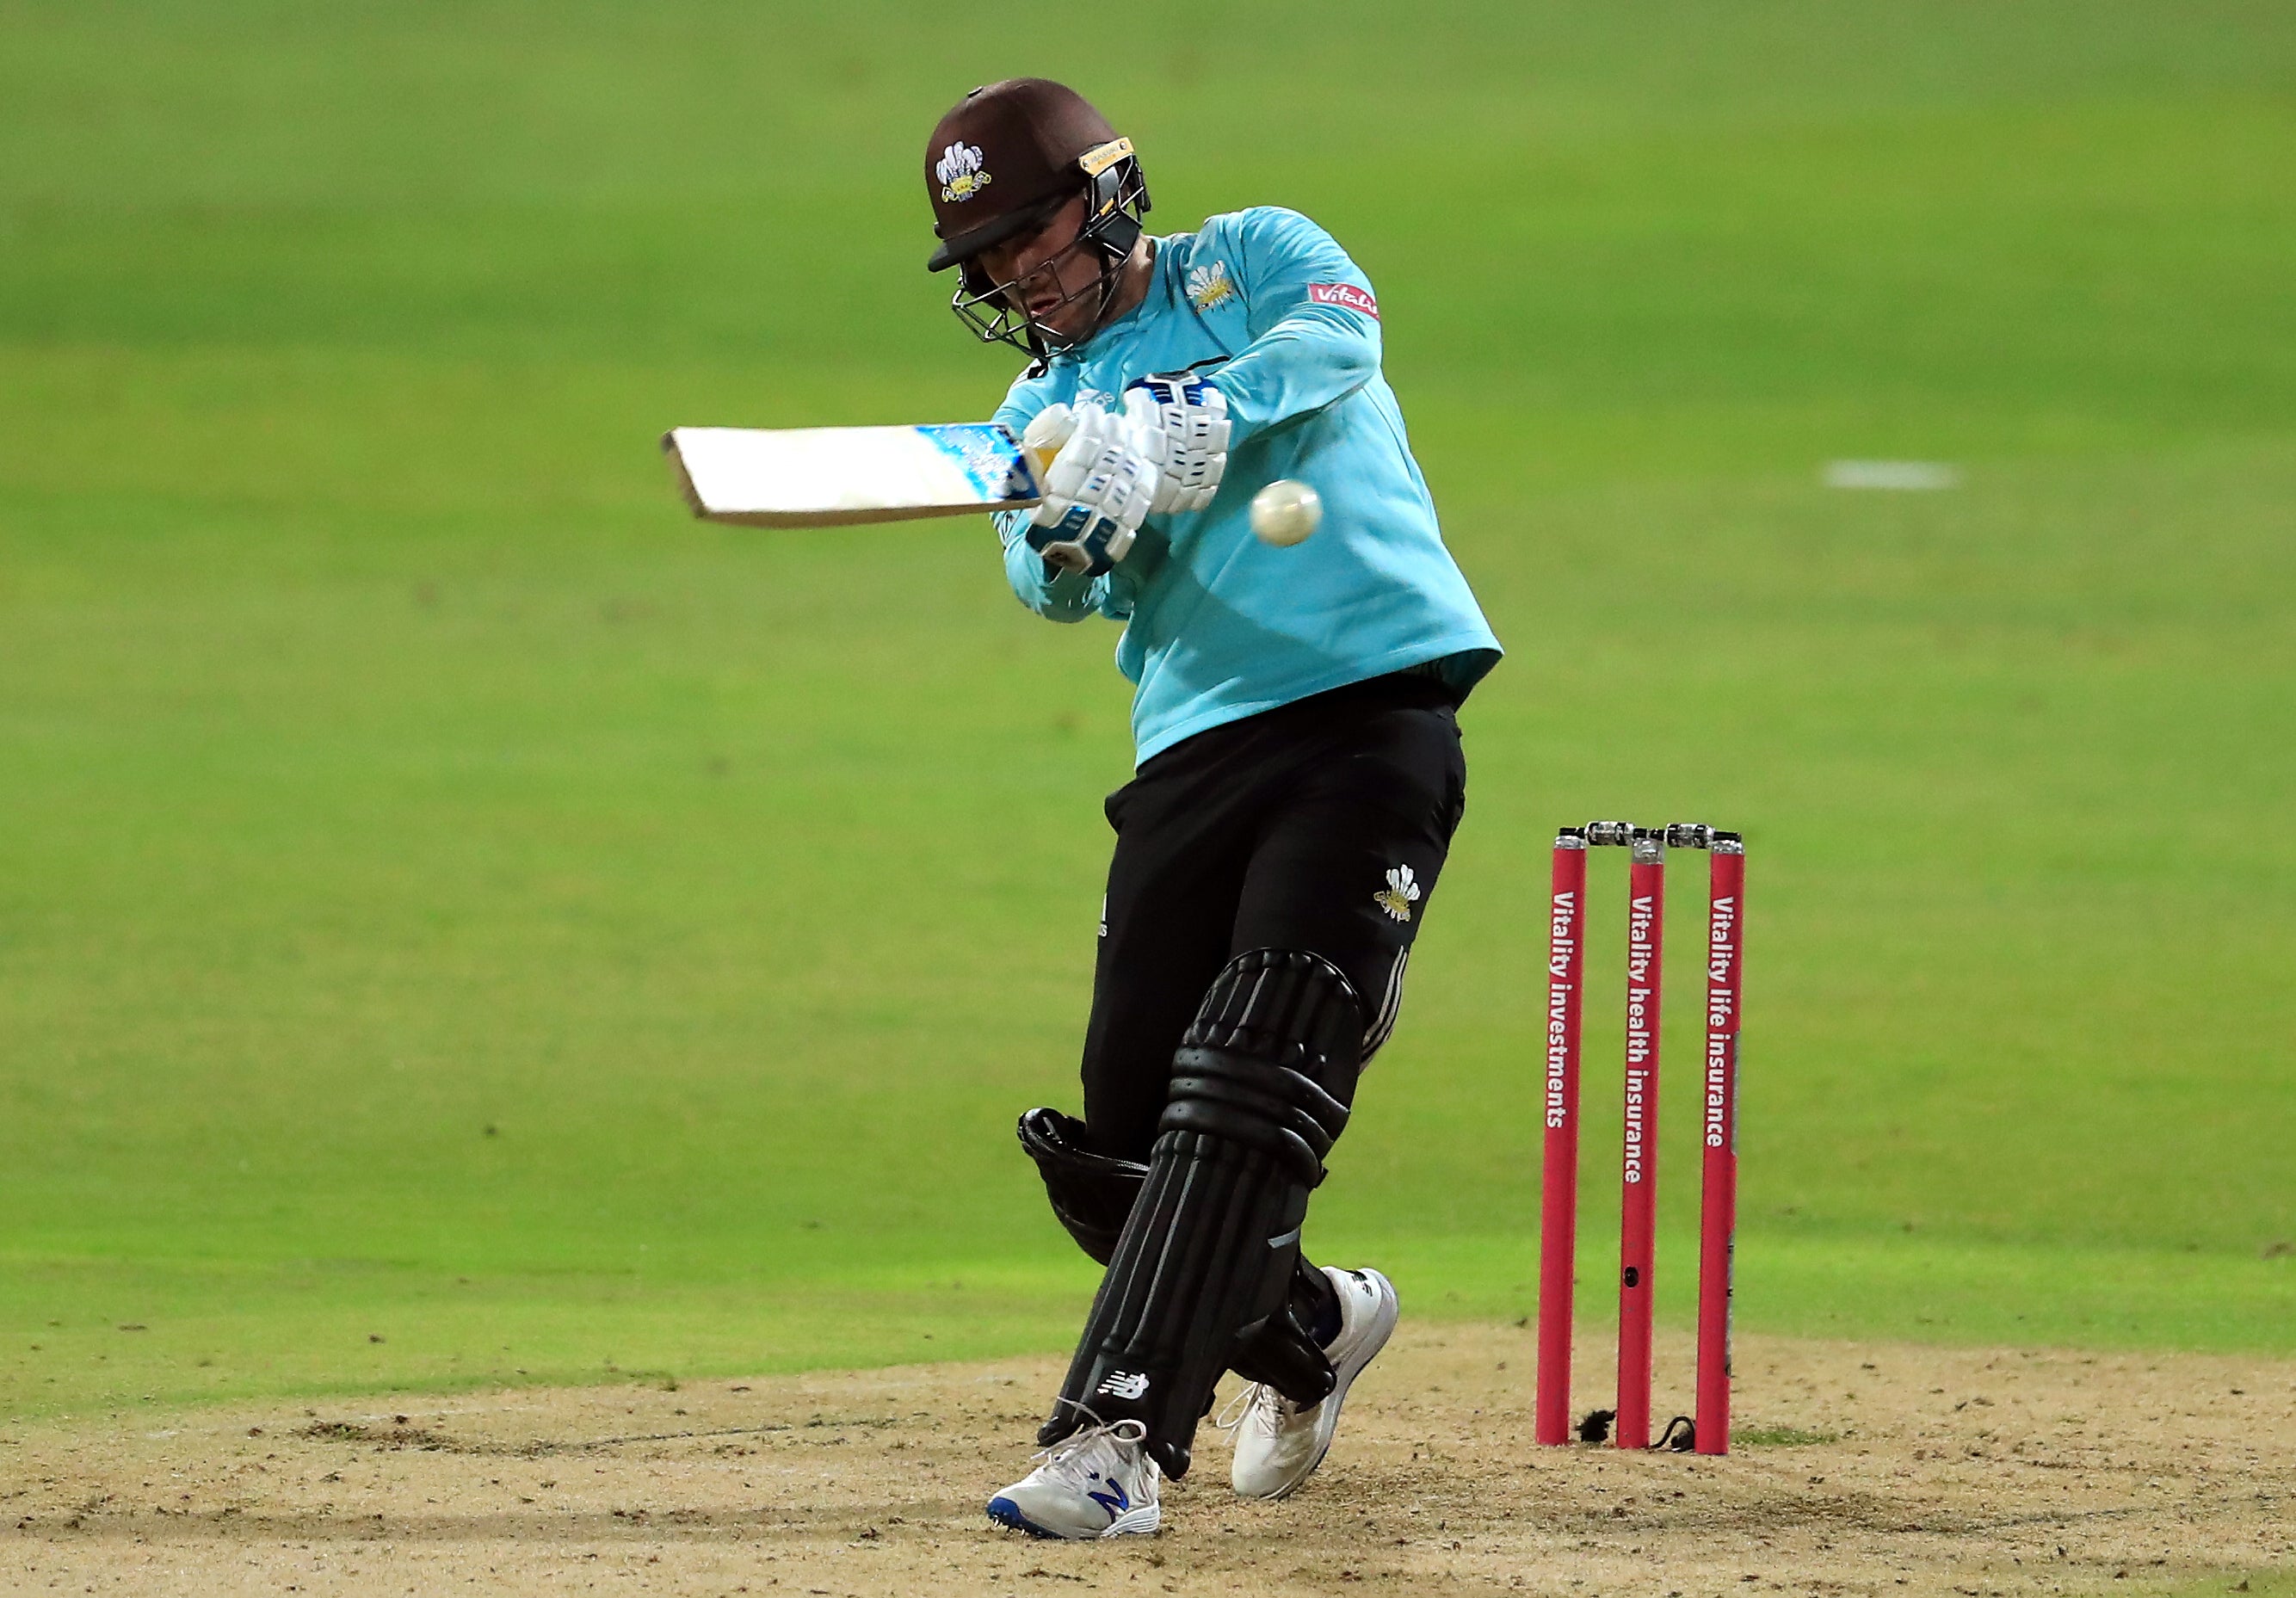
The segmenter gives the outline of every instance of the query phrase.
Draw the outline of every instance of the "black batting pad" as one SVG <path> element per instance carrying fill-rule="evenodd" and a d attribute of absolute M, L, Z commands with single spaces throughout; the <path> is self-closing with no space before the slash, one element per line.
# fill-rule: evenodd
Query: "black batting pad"
<path fill-rule="evenodd" d="M 1303 951 L 1259 950 L 1236 957 L 1215 981 L 1176 1057 L 1170 1091 L 1140 1196 L 1127 1217 L 1056 1408 L 1039 1436 L 1047 1445 L 1094 1422 L 1138 1419 L 1147 1427 L 1149 1452 L 1174 1479 L 1187 1471 L 1193 1431 L 1220 1374 L 1245 1348 L 1265 1350 L 1272 1328 L 1295 1353 L 1283 1385 L 1288 1396 L 1311 1403 L 1330 1387 L 1330 1367 L 1294 1326 L 1270 1327 L 1285 1314 L 1309 1193 L 1323 1177 L 1322 1160 L 1346 1124 L 1365 1022 L 1361 1001 L 1332 963 Z"/>

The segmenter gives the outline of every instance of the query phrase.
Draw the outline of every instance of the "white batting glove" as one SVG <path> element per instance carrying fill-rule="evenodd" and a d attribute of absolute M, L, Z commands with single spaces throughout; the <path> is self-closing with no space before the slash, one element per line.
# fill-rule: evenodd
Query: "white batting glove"
<path fill-rule="evenodd" d="M 1148 454 L 1157 465 L 1161 481 L 1151 511 L 1157 514 L 1199 511 L 1211 503 L 1224 473 L 1231 428 L 1225 395 L 1206 377 L 1185 372 L 1148 376 L 1131 384 L 1124 393 L 1125 413 L 1141 430 Z"/>
<path fill-rule="evenodd" d="M 1158 493 L 1160 470 L 1144 448 L 1140 433 L 1125 414 L 1086 405 L 1070 412 L 1071 432 L 1046 471 L 1046 496 L 1033 511 L 1025 539 L 1050 566 L 1090 576 L 1103 575 L 1126 556 Z"/>

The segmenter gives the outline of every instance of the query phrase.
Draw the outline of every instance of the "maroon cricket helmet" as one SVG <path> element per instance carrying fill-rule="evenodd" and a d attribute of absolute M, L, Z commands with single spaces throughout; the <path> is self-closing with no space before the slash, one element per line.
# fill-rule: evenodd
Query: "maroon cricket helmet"
<path fill-rule="evenodd" d="M 962 282 L 952 306 L 984 340 L 1008 341 L 1037 353 L 1059 336 L 1021 316 L 976 264 L 980 252 L 1042 226 L 1064 203 L 1081 195 L 1086 202 L 1085 221 L 1075 247 L 1093 250 L 1101 258 L 1103 305 L 1141 233 L 1141 217 L 1150 208 L 1146 187 L 1130 143 L 1083 96 L 1062 84 L 1021 77 L 975 88 L 939 119 L 930 139 L 923 165 L 939 243 L 927 263 L 933 273 L 958 266 Z"/>
<path fill-rule="evenodd" d="M 1096 154 L 1111 163 L 1131 153 L 1108 120 L 1084 97 L 1062 84 L 1023 77 L 975 88 L 939 119 L 929 142 L 925 158 L 926 181 L 940 244 L 928 264 L 932 272 L 962 263 L 1042 220 L 1053 209 L 1084 191 L 1092 175 L 1084 163 Z"/>

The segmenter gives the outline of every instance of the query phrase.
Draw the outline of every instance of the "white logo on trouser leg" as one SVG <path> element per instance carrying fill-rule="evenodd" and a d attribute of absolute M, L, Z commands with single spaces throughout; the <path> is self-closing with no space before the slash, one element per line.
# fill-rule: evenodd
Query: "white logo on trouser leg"
<path fill-rule="evenodd" d="M 1414 904 L 1422 897 L 1422 891 L 1409 865 L 1399 865 L 1390 869 L 1385 874 L 1387 887 L 1374 894 L 1374 902 L 1395 921 L 1406 922 L 1412 919 Z"/>

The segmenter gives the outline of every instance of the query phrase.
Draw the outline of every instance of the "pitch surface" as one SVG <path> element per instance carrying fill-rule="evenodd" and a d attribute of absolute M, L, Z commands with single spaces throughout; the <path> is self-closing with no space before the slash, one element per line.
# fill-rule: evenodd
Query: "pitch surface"
<path fill-rule="evenodd" d="M 990 1526 L 980 1503 L 1023 1464 L 1051 1361 L 470 1396 L 457 1400 L 199 1411 L 162 1426 L 20 1429 L 8 1438 L 38 1481 L 6 1502 L 16 1533 L 0 1545 L 0 1580 L 104 1591 L 373 1593 L 479 1585 L 488 1592 L 1022 1593 L 1071 1586 L 1186 1594 L 1526 1590 L 1554 1593 L 1889 1594 L 2289 1594 L 2296 1551 L 2287 1512 L 2296 1477 L 2279 1439 L 2296 1415 L 2296 1364 L 2258 1357 L 2104 1356 L 1759 1339 L 1745 1350 L 1743 1447 L 1725 1461 L 1531 1444 L 1525 1332 L 1481 1323 L 1407 1331 L 1351 1397 L 1338 1446 L 1308 1489 L 1279 1504 L 1241 1503 L 1226 1487 L 1226 1450 L 1207 1438 L 1196 1473 L 1166 1493 L 1162 1534 L 1110 1545 L 1042 1545 Z"/>

